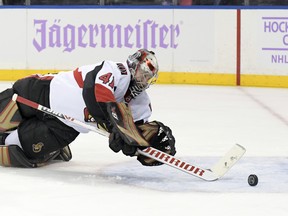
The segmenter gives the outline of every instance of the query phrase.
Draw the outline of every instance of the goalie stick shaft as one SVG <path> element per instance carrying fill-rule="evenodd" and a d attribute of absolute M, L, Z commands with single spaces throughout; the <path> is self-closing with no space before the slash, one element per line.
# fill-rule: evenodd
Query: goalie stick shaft
<path fill-rule="evenodd" d="M 19 94 L 14 94 L 12 98 L 12 100 L 33 108 L 48 114 L 65 120 L 68 121 L 92 131 L 96 132 L 104 136 L 109 136 L 109 133 L 91 125 L 89 125 L 74 118 L 63 114 L 55 111 L 49 108 L 44 106 L 25 98 L 18 95 Z"/>
<path fill-rule="evenodd" d="M 190 164 L 180 159 L 152 147 L 148 147 L 142 150 L 138 149 L 137 152 L 140 154 L 153 159 L 177 169 L 196 177 L 208 181 L 214 181 L 222 177 L 242 156 L 245 152 L 245 148 L 237 144 L 231 149 L 231 150 L 214 165 L 212 169 L 205 169 L 195 165 Z M 53 116 L 73 123 L 89 130 L 97 133 L 107 137 L 109 136 L 109 133 L 100 129 L 95 126 L 89 125 L 72 117 L 62 114 L 42 105 L 22 97 L 17 94 L 13 94 L 12 100 L 33 108 Z"/>

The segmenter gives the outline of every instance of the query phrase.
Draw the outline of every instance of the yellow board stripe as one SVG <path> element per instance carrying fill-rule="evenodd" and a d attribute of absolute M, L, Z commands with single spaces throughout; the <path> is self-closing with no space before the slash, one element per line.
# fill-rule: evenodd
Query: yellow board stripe
<path fill-rule="evenodd" d="M 241 75 L 241 86 L 247 86 L 266 87 L 277 87 L 288 88 L 288 76 L 281 76 L 263 75 Z"/>
<path fill-rule="evenodd" d="M 215 85 L 232 86 L 236 86 L 236 74 L 214 73 L 204 73 L 182 72 L 159 72 L 159 77 L 157 81 L 158 84 L 184 84 L 207 85 Z M 240 80 L 241 86 L 274 87 L 281 87 L 288 88 L 288 76 L 272 75 L 249 75 L 245 74 L 240 76 Z M 56 73 L 60 70 L 0 70 L 0 80 L 5 81 L 14 81 L 24 77 L 34 74 L 39 74 Z"/>
<path fill-rule="evenodd" d="M 159 75 L 159 79 L 158 77 L 157 83 L 166 84 L 192 84 L 211 85 L 236 85 L 236 75 L 230 74 L 225 74 L 205 73 L 200 73 L 180 72 L 160 72 Z"/>
<path fill-rule="evenodd" d="M 58 70 L 27 70 L 23 69 L 25 70 L 0 70 L 0 80 L 5 81 L 15 81 L 24 77 L 34 74 L 45 74 L 58 72 Z"/>

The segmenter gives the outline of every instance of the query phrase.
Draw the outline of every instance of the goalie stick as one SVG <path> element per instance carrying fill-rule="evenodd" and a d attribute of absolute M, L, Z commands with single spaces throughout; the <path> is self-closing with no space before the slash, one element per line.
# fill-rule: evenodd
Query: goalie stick
<path fill-rule="evenodd" d="M 206 181 L 213 181 L 217 180 L 222 177 L 230 170 L 233 165 L 239 161 L 246 151 L 244 147 L 238 144 L 235 144 L 211 169 L 207 169 L 191 164 L 173 156 L 152 147 L 148 147 L 142 150 L 138 149 L 137 151 L 139 155 L 140 154 L 158 161 L 177 169 Z M 83 127 L 89 130 L 100 134 L 107 137 L 109 136 L 109 133 L 99 128 L 85 123 L 74 118 L 55 111 L 49 108 L 15 94 L 14 93 L 12 100 L 28 106 L 43 112 L 51 115 L 71 122 L 75 124 Z"/>

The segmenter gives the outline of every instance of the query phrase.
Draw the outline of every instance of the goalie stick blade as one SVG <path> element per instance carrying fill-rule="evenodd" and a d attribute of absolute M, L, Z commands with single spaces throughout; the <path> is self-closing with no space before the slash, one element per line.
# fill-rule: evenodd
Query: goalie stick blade
<path fill-rule="evenodd" d="M 220 178 L 224 176 L 232 167 L 234 165 L 239 161 L 246 151 L 246 149 L 242 146 L 238 144 L 235 144 L 226 154 L 226 155 L 219 160 L 213 167 L 211 170 L 214 174 Z"/>
<path fill-rule="evenodd" d="M 138 153 L 163 163 L 177 169 L 206 181 L 213 181 L 217 180 L 225 175 L 232 167 L 236 162 L 238 162 L 243 155 L 246 151 L 244 147 L 238 144 L 237 144 L 229 151 L 214 165 L 212 169 L 205 169 L 195 165 L 190 164 L 166 153 L 158 150 L 152 147 L 145 148 L 144 150 L 138 150 Z"/>

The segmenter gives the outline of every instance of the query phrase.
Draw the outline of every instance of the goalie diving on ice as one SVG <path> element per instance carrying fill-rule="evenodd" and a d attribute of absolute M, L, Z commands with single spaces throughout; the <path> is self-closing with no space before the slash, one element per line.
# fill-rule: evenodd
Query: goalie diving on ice
<path fill-rule="evenodd" d="M 111 107 L 112 112 L 110 112 L 114 120 L 112 124 L 121 131 L 123 130 L 126 133 L 120 133 L 125 136 L 124 139 L 128 139 L 128 143 L 138 140 L 138 144 L 142 143 L 141 150 L 138 146 L 137 151 L 138 155 L 146 156 L 148 160 L 151 159 L 153 161 L 157 162 L 149 165 L 158 165 L 165 164 L 177 169 L 206 181 L 213 181 L 217 180 L 225 175 L 225 173 L 229 171 L 233 165 L 237 163 L 244 154 L 246 150 L 244 147 L 238 144 L 235 145 L 210 169 L 205 169 L 195 165 L 190 164 L 184 161 L 166 153 L 158 149 L 154 148 L 150 146 L 144 148 L 147 142 L 140 137 L 133 133 L 133 129 L 131 130 L 128 129 L 129 127 L 118 124 L 119 120 L 124 118 L 132 120 L 130 110 L 126 108 L 125 109 L 126 105 L 114 103 Z M 101 129 L 92 125 L 89 125 L 71 117 L 55 111 L 49 108 L 17 95 L 18 94 L 13 94 L 12 100 L 26 105 L 30 107 L 58 118 L 71 122 L 89 130 L 100 134 L 106 136 L 110 135 Z M 170 141 L 174 139 L 170 130 L 165 132 L 165 134 Z M 162 123 L 158 122 L 156 123 L 161 125 Z M 143 164 L 143 165 L 147 164 L 147 161 Z M 133 123 L 131 126 L 135 126 Z M 145 131 L 151 131 L 150 129 Z M 158 134 L 161 134 L 160 130 Z M 117 152 L 120 150 L 114 150 Z M 175 143 L 175 139 L 173 142 Z"/>
<path fill-rule="evenodd" d="M 45 165 L 52 161 L 58 160 L 69 161 L 73 158 L 69 145 L 82 133 L 86 133 L 90 130 L 74 122 L 61 118 L 55 113 L 51 115 L 20 102 L 20 98 L 26 99 L 71 117 L 71 119 L 77 119 L 87 125 L 92 125 L 109 134 L 109 147 L 115 152 L 121 152 L 125 155 L 135 157 L 144 166 L 157 166 L 163 163 L 142 154 L 138 154 L 137 149 L 144 149 L 150 146 L 171 155 L 175 155 L 175 139 L 170 128 L 159 121 L 148 121 L 152 113 L 150 98 L 145 90 L 157 81 L 159 65 L 154 52 L 144 49 L 140 49 L 130 56 L 123 62 L 117 62 L 106 60 L 95 64 L 82 66 L 72 71 L 65 71 L 54 74 L 41 75 L 36 74 L 16 81 L 11 88 L 7 89 L 0 93 L 0 165 L 4 166 L 27 167 L 36 167 Z M 17 100 L 11 100 L 15 93 L 19 96 Z"/>
<path fill-rule="evenodd" d="M 242 156 L 245 152 L 245 148 L 237 144 L 210 169 L 205 169 L 174 157 L 176 153 L 175 144 L 175 139 L 170 128 L 159 121 L 148 121 L 152 113 L 150 100 L 146 90 L 151 85 L 156 82 L 158 75 L 158 63 L 154 53 L 143 48 L 132 55 L 124 62 L 115 62 L 106 60 L 92 65 L 81 66 L 73 71 L 63 72 L 56 74 L 40 75 L 36 74 L 16 81 L 11 88 L 7 89 L 0 93 L 0 166 L 29 167 L 33 168 L 46 165 L 55 160 L 69 161 L 73 158 L 69 145 L 82 133 L 93 131 L 109 137 L 108 146 L 115 152 L 121 152 L 125 155 L 135 157 L 143 166 L 155 166 L 166 164 L 189 174 L 207 181 L 214 181 L 222 177 Z"/>

